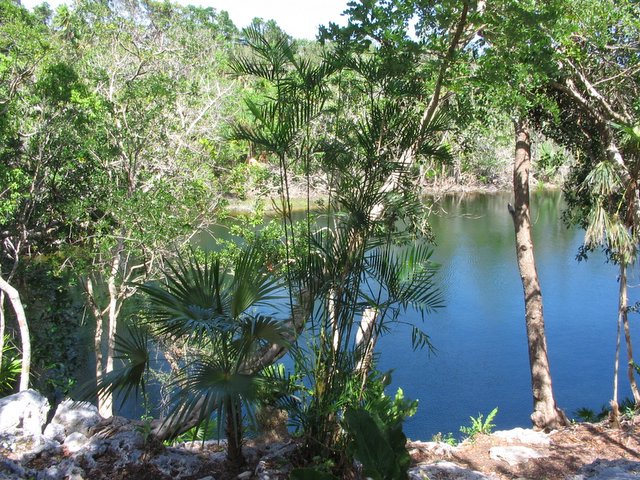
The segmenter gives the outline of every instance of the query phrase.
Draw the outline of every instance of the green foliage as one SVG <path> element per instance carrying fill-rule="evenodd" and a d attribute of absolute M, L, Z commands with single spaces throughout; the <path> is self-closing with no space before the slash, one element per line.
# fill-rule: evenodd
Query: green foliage
<path fill-rule="evenodd" d="M 534 165 L 537 174 L 540 179 L 546 181 L 553 180 L 561 166 L 565 165 L 567 162 L 566 154 L 562 150 L 548 142 L 543 142 L 540 147 L 539 157 Z"/>
<path fill-rule="evenodd" d="M 212 420 L 208 422 L 194 427 L 170 440 L 164 442 L 168 445 L 173 445 L 190 442 L 204 442 L 208 440 L 217 439 L 218 437 L 219 427 L 216 420 Z"/>
<path fill-rule="evenodd" d="M 316 468 L 298 468 L 292 470 L 290 476 L 290 480 L 337 480 L 337 477 L 327 472 L 320 470 Z"/>
<path fill-rule="evenodd" d="M 451 432 L 444 434 L 441 432 L 439 432 L 432 436 L 431 441 L 434 442 L 440 442 L 445 443 L 451 446 L 455 446 L 459 443 Z"/>
<path fill-rule="evenodd" d="M 354 457 L 362 463 L 364 476 L 377 480 L 408 479 L 407 472 L 411 460 L 406 448 L 406 438 L 402 431 L 401 423 L 388 425 L 384 423 L 376 414 L 369 412 L 363 408 L 358 409 L 347 409 L 344 418 L 345 428 L 350 439 L 348 446 L 353 453 Z"/>
<path fill-rule="evenodd" d="M 125 334 L 116 334 L 115 341 L 115 358 L 121 362 L 121 366 L 99 379 L 97 385 L 98 393 L 102 395 L 117 393 L 121 395 L 121 404 L 122 406 L 133 392 L 137 396 L 139 392 L 145 400 L 147 399 L 146 382 L 149 366 L 149 355 L 147 345 L 149 341 L 147 331 L 132 323 L 132 325 L 127 325 Z"/>
<path fill-rule="evenodd" d="M 403 390 L 399 387 L 394 398 L 387 396 L 384 391 L 391 382 L 391 372 L 381 374 L 375 370 L 370 373 L 368 380 L 367 389 L 364 394 L 363 408 L 370 413 L 378 417 L 384 424 L 389 426 L 400 425 L 408 418 L 412 417 L 417 412 L 418 404 L 418 400 L 410 400 L 405 398 Z"/>
<path fill-rule="evenodd" d="M 22 288 L 21 296 L 29 322 L 32 345 L 32 385 L 53 403 L 58 402 L 69 395 L 76 385 L 78 376 L 88 352 L 86 330 L 82 324 L 82 309 L 81 300 L 74 288 L 73 277 L 60 271 L 59 258 L 43 256 L 34 261 L 24 262 L 16 273 L 16 278 L 31 288 Z"/>
<path fill-rule="evenodd" d="M 260 197 L 269 192 L 270 181 L 273 181 L 272 175 L 267 165 L 258 163 L 254 164 L 242 163 L 232 169 L 226 182 L 228 191 L 239 199 L 244 201 L 249 195 Z"/>
<path fill-rule="evenodd" d="M 495 426 L 492 422 L 499 411 L 497 406 L 487 416 L 485 420 L 483 414 L 479 414 L 476 418 L 470 416 L 471 426 L 461 426 L 460 430 L 468 439 L 473 440 L 478 435 L 486 435 L 490 434 Z"/>
<path fill-rule="evenodd" d="M 593 409 L 583 407 L 576 410 L 575 415 L 579 421 L 590 423 L 598 423 L 608 418 L 610 414 L 611 410 L 610 406 L 605 404 L 601 406 L 600 411 L 596 413 Z M 619 408 L 623 415 L 627 419 L 631 419 L 636 416 L 638 411 L 633 399 L 626 398 L 620 403 Z"/>
<path fill-rule="evenodd" d="M 164 342 L 183 345 L 191 353 L 189 358 L 181 359 L 179 369 L 169 387 L 170 405 L 164 421 L 179 425 L 194 417 L 198 426 L 208 429 L 213 415 L 217 416 L 219 426 L 224 418 L 230 461 L 242 464 L 241 444 L 243 431 L 242 410 L 250 408 L 257 397 L 261 385 L 269 380 L 262 373 L 267 364 L 261 365 L 255 358 L 256 353 L 273 346 L 286 347 L 290 331 L 282 322 L 259 313 L 259 306 L 267 306 L 276 298 L 280 286 L 275 278 L 269 274 L 257 249 L 247 248 L 236 259 L 232 269 L 223 267 L 219 258 L 213 255 L 202 257 L 192 254 L 175 262 L 168 262 L 164 282 L 138 285 L 139 290 L 145 293 L 149 303 L 145 313 L 146 323 L 152 337 Z M 117 337 L 117 352 L 124 365 L 105 377 L 99 385 L 100 392 L 123 393 L 123 398 L 139 389 L 144 393 L 146 376 L 149 364 L 148 339 L 145 332 L 135 329 L 124 336 Z"/>
<path fill-rule="evenodd" d="M 2 361 L 0 364 L 0 396 L 4 396 L 13 392 L 19 377 L 21 370 L 21 364 L 20 355 L 17 348 L 13 344 L 12 339 L 9 335 L 5 334 L 3 340 L 2 357 Z"/>

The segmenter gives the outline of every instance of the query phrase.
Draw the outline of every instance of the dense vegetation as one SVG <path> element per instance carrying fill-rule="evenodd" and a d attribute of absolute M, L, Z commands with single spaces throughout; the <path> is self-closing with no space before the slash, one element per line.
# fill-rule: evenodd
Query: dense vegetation
<path fill-rule="evenodd" d="M 82 0 L 53 12 L 44 4 L 29 12 L 13 0 L 0 0 L 0 340 L 0 387 L 5 392 L 34 385 L 56 401 L 75 392 L 75 377 L 85 357 L 95 354 L 95 381 L 101 414 L 111 416 L 114 396 L 140 392 L 146 403 L 148 382 L 162 382 L 162 419 L 152 424 L 155 437 L 169 439 L 192 427 L 205 427 L 217 416 L 227 436 L 229 461 L 241 465 L 244 422 L 257 409 L 284 408 L 302 443 L 299 477 L 345 472 L 359 458 L 368 477 L 402 479 L 408 462 L 401 423 L 416 407 L 399 393 L 394 400 L 383 393 L 389 379 L 376 370 L 376 340 L 404 322 L 403 311 L 412 307 L 425 315 L 442 306 L 431 255 L 425 188 L 478 185 L 507 186 L 513 164 L 516 201 L 512 213 L 517 234 L 530 232 L 527 188 L 532 181 L 559 182 L 566 176 L 567 220 L 586 228 L 584 254 L 603 246 L 621 270 L 620 318 L 628 343 L 630 380 L 634 369 L 627 317 L 626 270 L 635 262 L 640 212 L 639 4 L 632 0 L 495 1 L 351 1 L 347 27 L 322 26 L 318 42 L 294 41 L 274 23 L 258 20 L 240 32 L 223 11 L 155 2 Z M 544 429 L 567 421 L 554 404 L 550 380 L 543 380 L 534 345 L 544 345 L 544 324 L 527 303 L 535 425 Z M 194 249 L 191 238 L 228 214 L 228 204 L 246 198 L 255 201 L 255 212 L 234 228 L 238 242 L 221 241 L 215 252 Z M 154 372 L 148 353 L 152 347 L 163 353 L 169 372 Z M 255 233 L 266 201 L 272 201 L 278 217 Z M 413 348 L 430 348 L 428 334 L 411 324 Z M 306 220 L 293 221 L 293 199 L 301 200 Z M 276 363 L 288 352 L 296 368 L 288 373 Z M 525 262 L 522 258 L 524 292 L 530 287 Z"/>

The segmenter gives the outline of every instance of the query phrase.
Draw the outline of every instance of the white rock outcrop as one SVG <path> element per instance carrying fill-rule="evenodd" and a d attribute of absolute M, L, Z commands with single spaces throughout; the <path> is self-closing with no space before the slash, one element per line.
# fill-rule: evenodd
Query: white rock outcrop
<path fill-rule="evenodd" d="M 103 418 L 99 415 L 97 407 L 87 402 L 75 402 L 67 398 L 57 408 L 53 418 L 44 431 L 45 437 L 62 442 L 68 436 L 74 433 L 80 433 L 88 437 L 90 428 L 96 425 Z"/>
<path fill-rule="evenodd" d="M 42 434 L 42 429 L 46 422 L 49 409 L 49 403 L 47 399 L 39 393 L 33 390 L 26 390 L 0 399 L 0 433 L 9 434 L 20 434 L 34 436 L 38 436 Z"/>

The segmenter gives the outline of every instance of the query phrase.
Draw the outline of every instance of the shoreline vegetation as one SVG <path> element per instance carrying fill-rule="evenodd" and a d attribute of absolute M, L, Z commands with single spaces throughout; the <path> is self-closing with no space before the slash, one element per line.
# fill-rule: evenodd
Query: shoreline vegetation
<path fill-rule="evenodd" d="M 449 195 L 486 195 L 504 193 L 513 193 L 512 187 L 508 185 L 484 185 L 476 184 L 472 185 L 449 183 L 445 185 L 429 185 L 421 188 L 421 198 L 426 199 L 430 198 L 436 200 L 441 197 Z M 280 199 L 278 195 L 262 196 L 252 194 L 243 199 L 233 196 L 226 197 L 228 211 L 232 214 L 237 213 L 249 213 L 254 211 L 258 202 L 262 205 L 266 214 L 275 214 L 280 208 Z M 312 210 L 316 209 L 321 210 L 328 200 L 328 194 L 322 190 L 315 191 L 311 193 L 308 200 L 303 188 L 294 189 L 295 193 L 290 199 L 291 209 L 295 212 L 303 212 L 307 207 L 309 201 Z M 562 182 L 536 182 L 531 186 L 533 191 L 557 191 L 562 189 Z"/>
<path fill-rule="evenodd" d="M 408 308 L 424 316 L 447 306 L 437 273 L 429 221 L 434 209 L 422 197 L 489 194 L 514 189 L 509 211 L 515 230 L 517 261 L 523 285 L 531 386 L 519 390 L 533 396 L 532 425 L 543 431 L 569 424 L 555 404 L 548 361 L 541 297 L 531 239 L 530 191 L 564 183 L 565 221 L 586 228 L 580 255 L 602 249 L 619 268 L 618 323 L 613 381 L 611 425 L 620 427 L 618 378 L 626 369 L 635 408 L 640 409 L 640 390 L 631 345 L 627 278 L 636 269 L 640 236 L 640 55 L 640 3 L 636 0 L 603 0 L 419 2 L 415 0 L 356 0 L 347 3 L 343 22 L 319 26 L 317 41 L 293 39 L 272 20 L 257 18 L 241 28 L 217 8 L 141 0 L 76 0 L 53 9 L 45 2 L 28 10 L 19 0 L 0 0 L 0 389 L 3 395 L 36 389 L 56 402 L 77 392 L 80 367 L 91 367 L 90 398 L 103 418 L 113 417 L 119 395 L 136 397 L 144 412 L 140 421 L 146 439 L 162 442 L 216 422 L 226 438 L 226 462 L 233 479 L 247 463 L 242 449 L 244 429 L 256 406 L 284 405 L 290 422 L 301 431 L 297 479 L 375 478 L 406 480 L 410 461 L 402 422 L 416 412 L 417 402 L 384 391 L 392 382 L 376 365 L 382 337 L 410 329 L 413 350 L 434 348 L 420 318 L 406 319 Z M 230 212 L 239 212 L 233 239 L 219 238 L 219 252 L 193 248 L 192 239 L 214 222 L 224 222 Z M 146 384 L 160 383 L 162 421 L 153 422 Z M 256 313 L 273 307 L 284 289 L 289 303 L 283 315 Z M 314 225 L 312 209 L 327 204 L 327 227 Z M 296 375 L 290 376 L 276 362 L 292 352 Z M 265 215 L 280 211 L 283 219 L 257 232 Z M 154 371 L 154 353 L 170 368 Z M 307 209 L 306 223 L 295 221 Z"/>

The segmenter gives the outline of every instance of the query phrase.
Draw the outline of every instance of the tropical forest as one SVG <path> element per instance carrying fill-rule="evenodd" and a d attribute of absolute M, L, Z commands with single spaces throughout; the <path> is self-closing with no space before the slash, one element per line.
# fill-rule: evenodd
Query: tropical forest
<path fill-rule="evenodd" d="M 350 0 L 340 22 L 319 25 L 315 40 L 293 38 L 273 20 L 257 17 L 248 25 L 236 25 L 225 10 L 156 0 L 72 0 L 52 9 L 46 2 L 29 9 L 18 0 L 0 0 L 0 479 L 76 480 L 93 479 L 215 480 L 240 479 L 632 479 L 640 473 L 640 367 L 632 354 L 640 313 L 638 247 L 640 243 L 640 2 L 633 0 Z"/>

